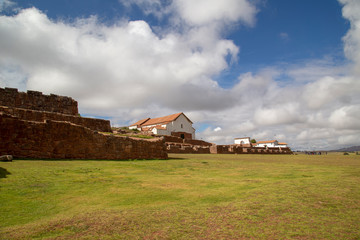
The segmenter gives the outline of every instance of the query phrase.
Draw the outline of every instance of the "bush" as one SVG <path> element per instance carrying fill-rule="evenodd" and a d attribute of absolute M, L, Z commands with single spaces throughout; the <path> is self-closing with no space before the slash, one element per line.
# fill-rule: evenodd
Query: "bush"
<path fill-rule="evenodd" d="M 344 155 L 349 155 L 349 153 L 348 152 L 344 152 L 343 156 Z"/>

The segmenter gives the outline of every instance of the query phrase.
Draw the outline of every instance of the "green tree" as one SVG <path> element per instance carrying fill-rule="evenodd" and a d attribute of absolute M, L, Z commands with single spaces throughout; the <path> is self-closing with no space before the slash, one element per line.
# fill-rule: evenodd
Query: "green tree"
<path fill-rule="evenodd" d="M 255 139 L 251 139 L 250 143 L 251 142 L 252 143 L 256 143 L 257 141 Z"/>

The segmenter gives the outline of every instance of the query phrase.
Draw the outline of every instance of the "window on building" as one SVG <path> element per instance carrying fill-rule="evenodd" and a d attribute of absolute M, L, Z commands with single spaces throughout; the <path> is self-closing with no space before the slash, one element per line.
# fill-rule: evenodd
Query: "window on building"
<path fill-rule="evenodd" d="M 181 128 L 183 128 L 183 124 L 181 124 Z"/>

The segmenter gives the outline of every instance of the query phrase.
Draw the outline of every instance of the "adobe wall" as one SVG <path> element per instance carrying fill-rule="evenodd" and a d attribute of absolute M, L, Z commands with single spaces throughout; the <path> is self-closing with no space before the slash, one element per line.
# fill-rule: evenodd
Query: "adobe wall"
<path fill-rule="evenodd" d="M 0 111 L 27 121 L 35 121 L 42 122 L 46 120 L 64 121 L 73 123 L 79 125 L 81 125 L 95 131 L 106 132 L 112 132 L 110 121 L 101 119 L 85 118 L 77 116 L 50 112 L 32 110 L 26 109 L 16 108 L 10 107 L 0 106 Z"/>
<path fill-rule="evenodd" d="M 147 140 L 137 140 L 126 137 L 122 137 L 99 134 L 85 127 L 65 122 L 60 122 L 47 120 L 44 122 L 34 122 L 22 120 L 4 113 L 0 113 L 0 155 L 12 155 L 17 158 L 74 159 L 166 159 L 167 155 L 163 139 Z"/>
<path fill-rule="evenodd" d="M 45 95 L 40 92 L 36 91 L 18 92 L 18 90 L 13 88 L 0 88 L 0 106 L 5 106 L 43 111 L 55 112 L 64 114 L 73 115 L 78 115 L 78 102 L 69 97 L 58 96 L 53 94 L 49 95 Z"/>

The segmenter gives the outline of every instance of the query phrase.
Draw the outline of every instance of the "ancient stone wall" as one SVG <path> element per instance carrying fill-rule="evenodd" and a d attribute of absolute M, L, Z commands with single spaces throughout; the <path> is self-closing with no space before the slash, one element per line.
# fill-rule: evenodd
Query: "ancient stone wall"
<path fill-rule="evenodd" d="M 164 137 L 165 142 L 181 143 L 185 142 L 183 141 L 185 140 L 179 137 L 173 136 L 164 135 L 163 137 Z"/>
<path fill-rule="evenodd" d="M 181 132 L 171 132 L 171 135 L 176 137 L 180 137 L 180 139 L 183 134 L 184 138 L 185 139 L 192 139 L 192 135 L 191 133 Z"/>
<path fill-rule="evenodd" d="M 137 140 L 126 137 L 122 137 L 99 134 L 85 127 L 65 122 L 60 122 L 47 120 L 44 122 L 35 122 L 23 120 L 0 112 L 0 155 L 5 155 L 10 154 L 17 158 L 37 158 L 54 159 L 166 159 L 167 155 L 163 139 L 147 140 Z"/>
<path fill-rule="evenodd" d="M 0 111 L 5 113 L 19 118 L 20 119 L 31 121 L 35 121 L 42 122 L 46 120 L 64 121 L 69 122 L 86 127 L 92 130 L 103 132 L 112 132 L 110 122 L 109 120 L 97 119 L 89 118 L 85 118 L 77 116 L 50 112 L 40 111 L 25 109 L 9 107 L 0 106 Z"/>
<path fill-rule="evenodd" d="M 210 152 L 214 154 L 292 154 L 292 152 L 290 148 L 273 148 L 253 147 L 248 147 L 235 144 L 236 145 L 215 145 L 215 144 L 210 147 Z"/>
<path fill-rule="evenodd" d="M 18 92 L 18 90 L 13 88 L 0 88 L 0 106 L 5 106 L 43 111 L 54 112 L 71 115 L 78 115 L 78 105 L 76 101 L 69 97 L 58 96 L 53 94 L 49 95 L 45 95 L 40 92 L 36 91 Z"/>
<path fill-rule="evenodd" d="M 177 153 L 196 154 L 210 154 L 210 147 L 208 146 L 202 146 L 178 143 L 166 143 L 166 149 L 167 153 Z"/>
<path fill-rule="evenodd" d="M 181 137 L 173 136 L 169 136 L 163 135 L 165 142 L 177 143 L 181 143 L 193 145 L 198 146 L 210 146 L 213 144 L 202 140 L 188 139 L 182 139 Z"/>
<path fill-rule="evenodd" d="M 212 144 L 213 143 L 206 142 L 202 140 L 188 139 L 184 139 L 184 143 L 186 144 L 190 144 L 200 146 L 211 146 Z"/>

